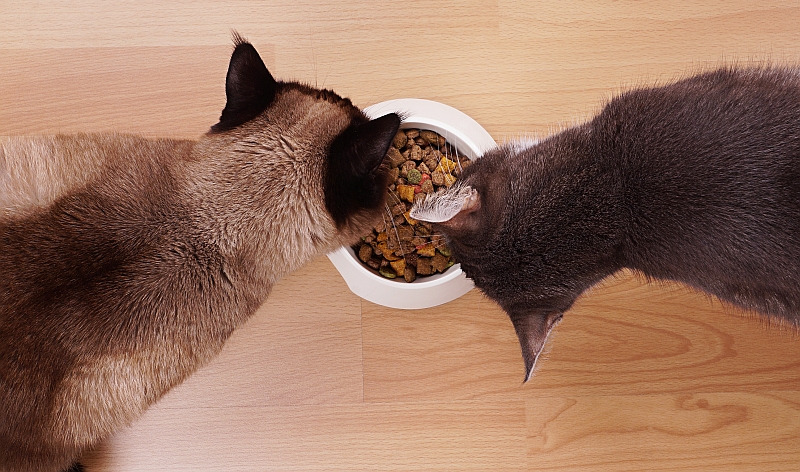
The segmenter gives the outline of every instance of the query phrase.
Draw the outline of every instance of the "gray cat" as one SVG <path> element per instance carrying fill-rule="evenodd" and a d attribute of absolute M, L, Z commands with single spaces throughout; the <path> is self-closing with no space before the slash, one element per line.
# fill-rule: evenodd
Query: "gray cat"
<path fill-rule="evenodd" d="M 227 102 L 218 124 L 196 142 L 111 134 L 14 138 L 0 143 L 0 471 L 59 471 L 70 467 L 83 451 L 135 419 L 155 401 L 218 353 L 233 330 L 255 313 L 279 278 L 319 255 L 356 240 L 380 219 L 388 182 L 388 168 L 383 159 L 401 121 L 394 113 L 371 121 L 346 98 L 296 83 L 275 81 L 252 45 L 237 37 L 226 80 Z"/>
<path fill-rule="evenodd" d="M 528 381 L 550 332 L 581 293 L 604 278 L 626 267 L 653 279 L 676 280 L 795 328 L 800 326 L 800 76 L 796 70 L 772 68 L 754 69 L 723 68 L 661 87 L 632 90 L 610 101 L 599 114 L 585 124 L 570 128 L 528 147 L 507 145 L 489 152 L 466 169 L 455 186 L 416 205 L 411 214 L 416 219 L 436 223 L 466 274 L 508 313 L 519 337 Z"/>

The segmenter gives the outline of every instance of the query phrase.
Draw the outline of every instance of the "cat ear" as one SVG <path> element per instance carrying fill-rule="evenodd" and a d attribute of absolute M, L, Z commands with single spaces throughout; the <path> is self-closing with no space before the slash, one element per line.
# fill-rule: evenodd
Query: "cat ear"
<path fill-rule="evenodd" d="M 400 118 L 397 114 L 391 113 L 381 117 L 349 128 L 339 136 L 338 145 L 347 158 L 348 167 L 353 176 L 365 176 L 377 169 L 383 161 L 388 151 L 390 145 L 399 128 Z"/>
<path fill-rule="evenodd" d="M 562 313 L 554 313 L 518 312 L 508 311 L 509 315 L 511 319 L 519 340 L 526 371 L 525 382 L 529 381 L 533 374 L 538 360 L 542 353 L 546 344 L 548 338 L 553 329 L 562 320 Z"/>
<path fill-rule="evenodd" d="M 386 180 L 389 173 L 379 171 L 393 139 L 399 128 L 401 120 L 397 114 L 391 113 L 379 118 L 350 126 L 337 137 L 332 144 L 328 158 L 328 166 L 325 185 L 325 195 L 326 207 L 339 228 L 344 225 L 352 214 L 365 209 L 375 209 L 383 205 L 388 183 Z"/>
<path fill-rule="evenodd" d="M 256 50 L 252 45 L 237 34 L 233 34 L 235 47 L 231 57 L 226 78 L 226 105 L 221 114 L 220 121 L 211 128 L 212 132 L 218 132 L 228 130 L 240 125 L 254 118 L 266 109 L 275 97 L 277 83 L 270 73 Z"/>
<path fill-rule="evenodd" d="M 477 190 L 469 186 L 454 186 L 429 195 L 422 201 L 415 204 L 412 208 L 410 215 L 414 219 L 438 224 L 451 229 L 466 229 L 471 220 L 470 215 L 481 208 L 481 197 Z"/>

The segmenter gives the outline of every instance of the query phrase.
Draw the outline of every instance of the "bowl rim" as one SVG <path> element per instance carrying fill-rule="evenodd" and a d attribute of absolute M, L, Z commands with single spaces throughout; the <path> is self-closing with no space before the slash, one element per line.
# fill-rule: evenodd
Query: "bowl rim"
<path fill-rule="evenodd" d="M 342 246 L 327 255 L 345 280 L 351 291 L 362 298 L 377 304 L 393 308 L 412 309 L 432 307 L 451 301 L 465 294 L 475 286 L 472 280 L 466 277 L 459 264 L 455 264 L 443 273 L 429 276 L 407 284 L 387 279 L 375 274 L 362 265 L 351 247 Z M 476 159 L 497 145 L 488 132 L 473 119 L 459 110 L 439 102 L 423 99 L 407 98 L 390 100 L 378 103 L 364 109 L 364 113 L 372 119 L 391 113 L 399 113 L 403 118 L 400 129 L 418 128 L 436 131 L 461 152 L 471 159 Z M 414 298 L 407 297 L 413 291 Z"/>

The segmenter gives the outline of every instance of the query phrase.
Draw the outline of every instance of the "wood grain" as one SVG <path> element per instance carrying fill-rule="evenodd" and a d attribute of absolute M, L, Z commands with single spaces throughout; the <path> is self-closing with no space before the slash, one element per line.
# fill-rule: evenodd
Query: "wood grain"
<path fill-rule="evenodd" d="M 724 306 L 680 285 L 647 283 L 624 272 L 584 295 L 563 320 L 534 379 L 523 386 L 523 365 L 513 330 L 503 311 L 476 291 L 436 309 L 409 311 L 388 309 L 359 299 L 349 291 L 328 260 L 322 257 L 281 281 L 260 311 L 231 338 L 220 356 L 172 392 L 143 417 L 84 457 L 88 471 L 259 470 L 323 470 L 800 471 L 800 336 Z M 548 133 L 592 115 L 614 92 L 634 86 L 661 83 L 724 63 L 800 63 L 800 4 L 787 1 L 668 2 L 611 0 L 593 2 L 500 0 L 493 1 L 333 2 L 327 0 L 123 2 L 19 0 L 0 4 L 0 134 L 116 131 L 158 136 L 197 137 L 215 123 L 224 104 L 224 81 L 233 28 L 251 39 L 276 78 L 297 80 L 333 89 L 362 106 L 399 97 L 429 98 L 457 107 L 477 120 L 499 141 Z"/>

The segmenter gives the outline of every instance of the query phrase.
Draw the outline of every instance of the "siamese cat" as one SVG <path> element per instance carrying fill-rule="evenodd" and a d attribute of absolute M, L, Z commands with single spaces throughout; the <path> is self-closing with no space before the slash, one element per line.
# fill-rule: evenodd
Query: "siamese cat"
<path fill-rule="evenodd" d="M 718 297 L 722 301 L 757 312 L 792 327 L 800 327 L 800 75 L 796 69 L 764 68 L 749 69 L 723 68 L 659 87 L 628 91 L 610 101 L 595 118 L 531 145 L 509 144 L 490 151 L 467 168 L 454 186 L 415 205 L 411 217 L 436 224 L 463 270 L 487 296 L 496 301 L 510 316 L 520 342 L 528 381 L 549 334 L 580 294 L 603 279 L 626 267 L 649 278 L 679 281 Z"/>
<path fill-rule="evenodd" d="M 237 35 L 226 79 L 227 102 L 218 123 L 197 141 L 146 138 L 117 134 L 17 137 L 1 143 L 0 152 L 0 471 L 62 471 L 73 467 L 82 452 L 136 419 L 150 405 L 217 354 L 234 329 L 246 321 L 265 300 L 276 281 L 318 255 L 356 240 L 380 220 L 389 179 L 384 157 L 401 121 L 395 113 L 371 121 L 345 97 L 297 83 L 275 81 L 252 45 Z"/>

